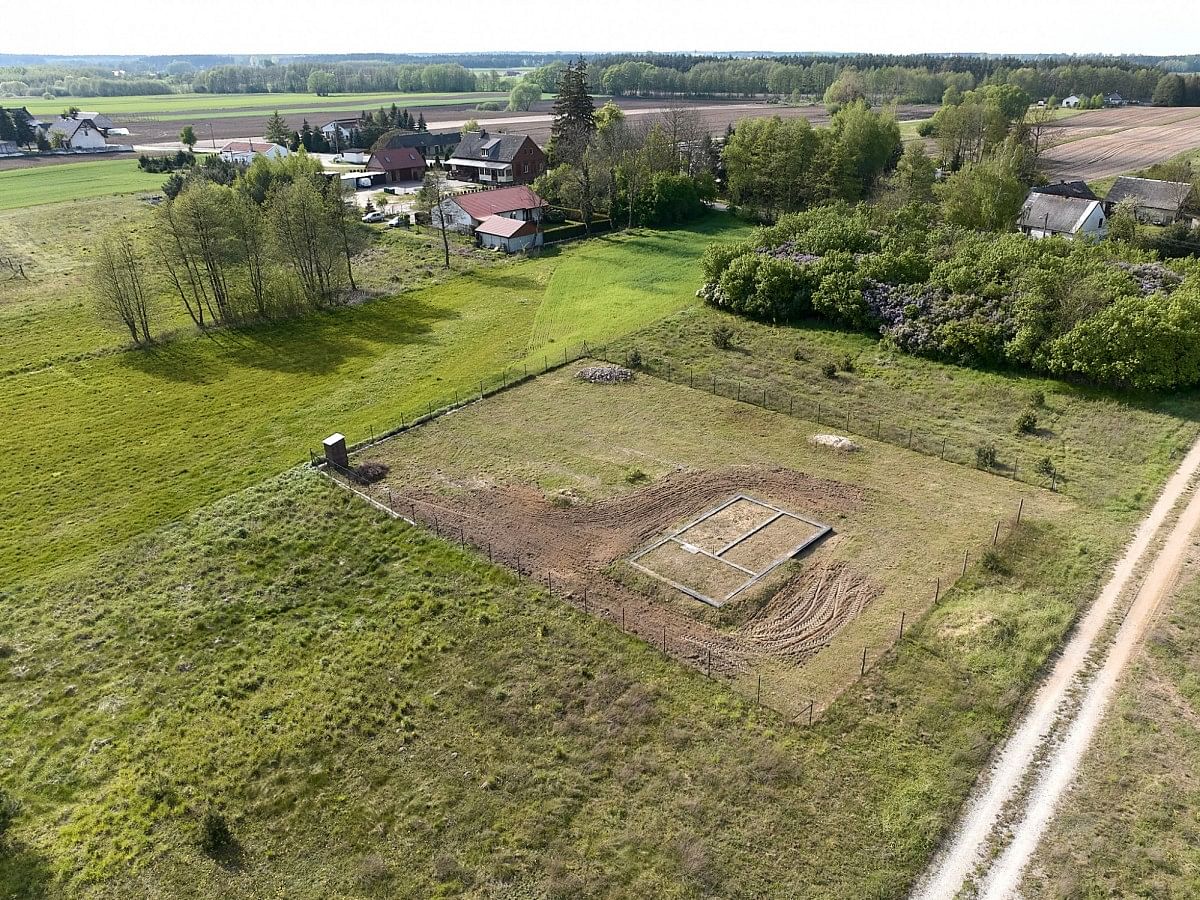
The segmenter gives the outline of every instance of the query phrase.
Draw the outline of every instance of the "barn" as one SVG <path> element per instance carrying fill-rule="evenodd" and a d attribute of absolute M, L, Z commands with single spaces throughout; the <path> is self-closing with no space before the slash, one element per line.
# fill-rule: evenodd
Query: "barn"
<path fill-rule="evenodd" d="M 410 147 L 380 149 L 372 153 L 366 169 L 373 171 L 383 172 L 388 183 L 412 182 L 423 180 L 426 168 L 425 160 L 417 149 Z"/>
<path fill-rule="evenodd" d="M 484 219 L 475 229 L 476 241 L 482 249 L 498 249 L 508 253 L 514 253 L 543 245 L 543 233 L 537 221 L 515 219 L 500 215 L 492 215 Z"/>

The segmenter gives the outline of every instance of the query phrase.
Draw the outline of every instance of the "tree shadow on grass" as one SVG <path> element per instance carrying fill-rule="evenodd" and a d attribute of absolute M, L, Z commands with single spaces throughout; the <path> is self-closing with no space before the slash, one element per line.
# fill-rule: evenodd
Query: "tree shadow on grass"
<path fill-rule="evenodd" d="M 232 366 L 291 373 L 319 375 L 333 372 L 351 358 L 373 355 L 372 345 L 399 345 L 424 341 L 437 322 L 457 318 L 457 312 L 430 304 L 410 294 L 385 301 L 314 313 L 292 320 L 212 331 L 203 336 L 123 354 L 121 363 L 153 377 L 180 383 L 203 385 L 219 381 Z"/>
<path fill-rule="evenodd" d="M 0 846 L 0 897 L 40 898 L 45 896 L 53 880 L 53 875 L 45 858 L 24 845 L 10 843 L 6 846 Z"/>

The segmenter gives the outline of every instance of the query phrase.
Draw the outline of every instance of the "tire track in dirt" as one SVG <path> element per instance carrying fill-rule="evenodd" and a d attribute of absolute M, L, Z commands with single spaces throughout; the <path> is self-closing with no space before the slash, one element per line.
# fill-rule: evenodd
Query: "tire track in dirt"
<path fill-rule="evenodd" d="M 1149 553 L 1152 543 L 1200 470 L 1200 443 L 1198 439 L 1170 478 L 1157 501 L 1137 529 L 1100 593 L 1079 623 L 1058 660 L 1037 691 L 1027 711 L 967 801 L 956 827 L 911 895 L 920 900 L 942 900 L 956 896 L 981 874 L 989 896 L 1002 897 L 1012 892 L 1062 792 L 1074 777 L 1075 767 L 1102 714 L 1114 683 L 1183 558 L 1181 551 L 1200 519 L 1200 495 L 1193 497 L 1159 553 Z M 1088 662 L 1105 627 L 1145 559 L 1154 560 L 1146 582 L 1128 613 L 1104 667 L 1087 684 L 1088 692 L 1063 741 L 1055 747 L 1050 740 L 1057 724 L 1072 714 L 1072 695 L 1084 679 Z M 1023 786 L 1043 772 L 1040 791 L 1036 788 L 1024 802 L 1016 840 L 1001 852 L 1001 862 L 987 869 L 989 849 L 1004 840 L 1006 810 L 1022 800 Z"/>

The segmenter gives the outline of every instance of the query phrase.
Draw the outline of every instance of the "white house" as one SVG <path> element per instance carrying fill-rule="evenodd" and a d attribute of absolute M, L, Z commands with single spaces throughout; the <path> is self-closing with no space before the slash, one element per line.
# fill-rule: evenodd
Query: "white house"
<path fill-rule="evenodd" d="M 1093 239 L 1102 239 L 1107 233 L 1107 220 L 1102 202 L 1098 200 L 1036 192 L 1031 192 L 1023 205 L 1018 222 L 1018 227 L 1021 232 L 1035 239 L 1057 236 L 1073 239 L 1081 236 Z"/>
<path fill-rule="evenodd" d="M 508 253 L 513 253 L 543 245 L 544 235 L 539 223 L 534 220 L 522 220 L 499 215 L 493 215 L 487 217 L 475 227 L 475 236 L 480 246 L 485 249 L 498 249 Z"/>
<path fill-rule="evenodd" d="M 1077 108 L 1082 99 L 1075 95 L 1071 95 L 1061 100 L 1061 106 L 1065 108 Z"/>
<path fill-rule="evenodd" d="M 288 156 L 289 152 L 286 147 L 266 141 L 242 140 L 234 140 L 227 143 L 221 148 L 220 153 L 221 158 L 240 165 L 249 166 L 257 156 L 262 156 L 272 160 L 277 160 Z"/>
<path fill-rule="evenodd" d="M 104 131 L 88 118 L 60 118 L 51 122 L 44 130 L 47 138 L 52 144 L 56 143 L 64 149 L 77 150 L 87 150 L 102 149 L 107 146 Z"/>
<path fill-rule="evenodd" d="M 332 120 L 320 126 L 320 130 L 326 140 L 332 144 L 336 143 L 340 146 L 345 146 L 350 139 L 353 132 L 359 130 L 361 120 L 357 117 Z"/>

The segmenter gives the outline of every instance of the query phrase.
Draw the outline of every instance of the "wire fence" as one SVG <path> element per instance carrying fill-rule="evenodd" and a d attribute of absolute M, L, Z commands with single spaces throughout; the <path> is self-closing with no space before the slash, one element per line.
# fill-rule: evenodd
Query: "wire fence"
<path fill-rule="evenodd" d="M 876 413 L 856 409 L 850 404 L 798 395 L 780 388 L 746 383 L 743 379 L 724 374 L 701 372 L 668 359 L 649 357 L 631 349 L 610 353 L 607 347 L 593 348 L 592 355 L 611 364 L 624 366 L 658 378 L 775 412 L 814 422 L 818 425 L 901 447 L 924 455 L 1054 491 L 1059 489 L 1063 479 L 1056 467 L 1039 466 L 1038 462 L 1005 461 L 995 457 L 994 442 L 964 444 L 959 435 L 885 418 Z"/>

